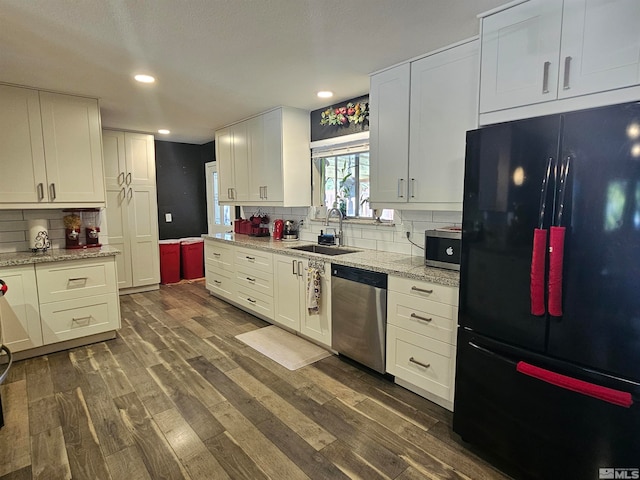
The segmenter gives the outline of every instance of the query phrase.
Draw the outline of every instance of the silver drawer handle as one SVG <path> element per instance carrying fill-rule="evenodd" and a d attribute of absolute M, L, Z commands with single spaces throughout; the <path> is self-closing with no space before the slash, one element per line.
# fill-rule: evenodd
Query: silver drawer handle
<path fill-rule="evenodd" d="M 246 259 L 253 262 L 254 260 L 255 262 L 255 257 L 245 256 Z"/>
<path fill-rule="evenodd" d="M 254 278 L 246 277 L 246 280 L 250 282 L 254 282 L 257 280 Z"/>
<path fill-rule="evenodd" d="M 256 302 L 256 300 L 249 298 L 246 299 L 251 303 L 255 304 Z"/>
<path fill-rule="evenodd" d="M 125 179 L 125 174 L 124 172 L 120 172 L 118 176 L 118 185 L 122 185 Z"/>
<path fill-rule="evenodd" d="M 88 277 L 80 277 L 76 278 L 70 278 L 68 279 L 68 283 L 71 282 L 77 282 L 82 281 L 86 282 L 88 279 Z"/>
<path fill-rule="evenodd" d="M 414 313 L 411 313 L 410 317 L 413 318 L 427 322 L 431 322 L 432 320 L 432 318 L 430 318 L 422 317 Z"/>
<path fill-rule="evenodd" d="M 428 290 L 419 288 L 415 286 L 412 286 L 411 290 L 414 291 L 416 291 L 424 293 L 431 294 L 433 293 L 433 289 Z"/>
<path fill-rule="evenodd" d="M 80 325 L 87 325 L 89 324 L 92 317 L 93 316 L 86 316 L 84 317 L 72 318 L 72 322 L 74 322 Z"/>
<path fill-rule="evenodd" d="M 221 256 L 221 254 L 219 253 L 213 252 L 213 255 L 217 257 Z"/>
<path fill-rule="evenodd" d="M 214 283 L 219 284 L 223 283 L 222 282 L 218 280 L 214 280 L 213 279 Z"/>
<path fill-rule="evenodd" d="M 426 368 L 430 368 L 430 364 L 426 364 L 414 359 L 414 357 L 410 357 L 409 361 L 413 363 L 423 367 Z"/>
<path fill-rule="evenodd" d="M 38 200 L 43 200 L 44 198 L 44 187 L 43 183 L 39 183 L 37 186 L 38 196 Z"/>

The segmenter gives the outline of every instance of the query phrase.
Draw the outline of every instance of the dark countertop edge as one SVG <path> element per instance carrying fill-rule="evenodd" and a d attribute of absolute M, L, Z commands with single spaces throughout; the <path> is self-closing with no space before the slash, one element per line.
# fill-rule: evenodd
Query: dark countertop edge
<path fill-rule="evenodd" d="M 203 234 L 202 238 L 223 243 L 275 253 L 318 260 L 322 260 L 326 263 L 332 263 L 366 269 L 399 277 L 413 279 L 458 288 L 459 284 L 459 272 L 456 271 L 424 266 L 424 259 L 420 257 L 414 257 L 404 254 L 363 249 L 349 246 L 345 248 L 358 250 L 358 252 L 334 256 L 330 256 L 297 250 L 293 250 L 292 247 L 308 245 L 314 245 L 314 243 L 305 241 L 289 242 L 273 241 L 271 237 L 250 237 L 243 235 L 239 237 L 234 234 L 219 234 L 211 235 Z M 382 262 L 380 257 L 390 257 Z"/>
<path fill-rule="evenodd" d="M 44 253 L 20 252 L 0 253 L 0 267 L 7 267 L 33 264 L 65 261 L 114 256 L 121 253 L 121 251 L 108 245 L 105 245 L 99 248 L 77 249 L 52 249 Z"/>

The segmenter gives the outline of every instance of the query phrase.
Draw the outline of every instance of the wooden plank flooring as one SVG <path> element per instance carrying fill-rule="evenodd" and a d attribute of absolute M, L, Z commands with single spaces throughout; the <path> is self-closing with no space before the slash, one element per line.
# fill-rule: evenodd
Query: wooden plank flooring
<path fill-rule="evenodd" d="M 451 430 L 451 413 L 383 378 L 333 356 L 292 372 L 235 339 L 235 335 L 269 325 L 208 294 L 201 281 L 162 287 L 159 291 L 121 296 L 122 326 L 117 339 L 15 363 L 2 391 L 6 426 L 0 430 L 0 480 L 19 479 L 124 479 L 342 479 L 504 479 L 508 478 L 469 451 Z"/>

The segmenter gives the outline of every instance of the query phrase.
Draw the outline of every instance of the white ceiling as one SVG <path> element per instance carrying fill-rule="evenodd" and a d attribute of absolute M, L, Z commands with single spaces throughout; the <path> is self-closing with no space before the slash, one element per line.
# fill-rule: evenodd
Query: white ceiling
<path fill-rule="evenodd" d="M 168 128 L 173 133 L 160 139 L 200 144 L 210 141 L 216 128 L 279 105 L 285 105 L 312 110 L 368 92 L 369 73 L 477 34 L 479 24 L 476 14 L 503 4 L 505 0 L 83 0 L 0 0 L 0 81 L 58 91 L 100 97 L 103 126 L 154 133 L 160 128 Z M 141 85 L 132 80 L 132 74 L 141 72 L 152 74 L 158 79 L 155 85 Z M 318 99 L 314 92 L 325 89 L 335 91 L 334 100 Z"/>

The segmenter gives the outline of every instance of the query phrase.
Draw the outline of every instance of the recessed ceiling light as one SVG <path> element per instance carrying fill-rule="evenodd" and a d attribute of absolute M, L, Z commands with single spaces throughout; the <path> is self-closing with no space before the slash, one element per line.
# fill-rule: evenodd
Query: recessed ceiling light
<path fill-rule="evenodd" d="M 316 93 L 319 98 L 329 98 L 333 96 L 333 92 L 329 91 L 320 91 Z"/>
<path fill-rule="evenodd" d="M 170 133 L 170 130 L 166 129 L 160 129 L 159 128 L 158 133 L 161 134 L 165 135 Z"/>
<path fill-rule="evenodd" d="M 139 74 L 134 76 L 134 79 L 139 82 L 144 83 L 154 83 L 156 79 L 152 76 L 144 74 Z"/>

